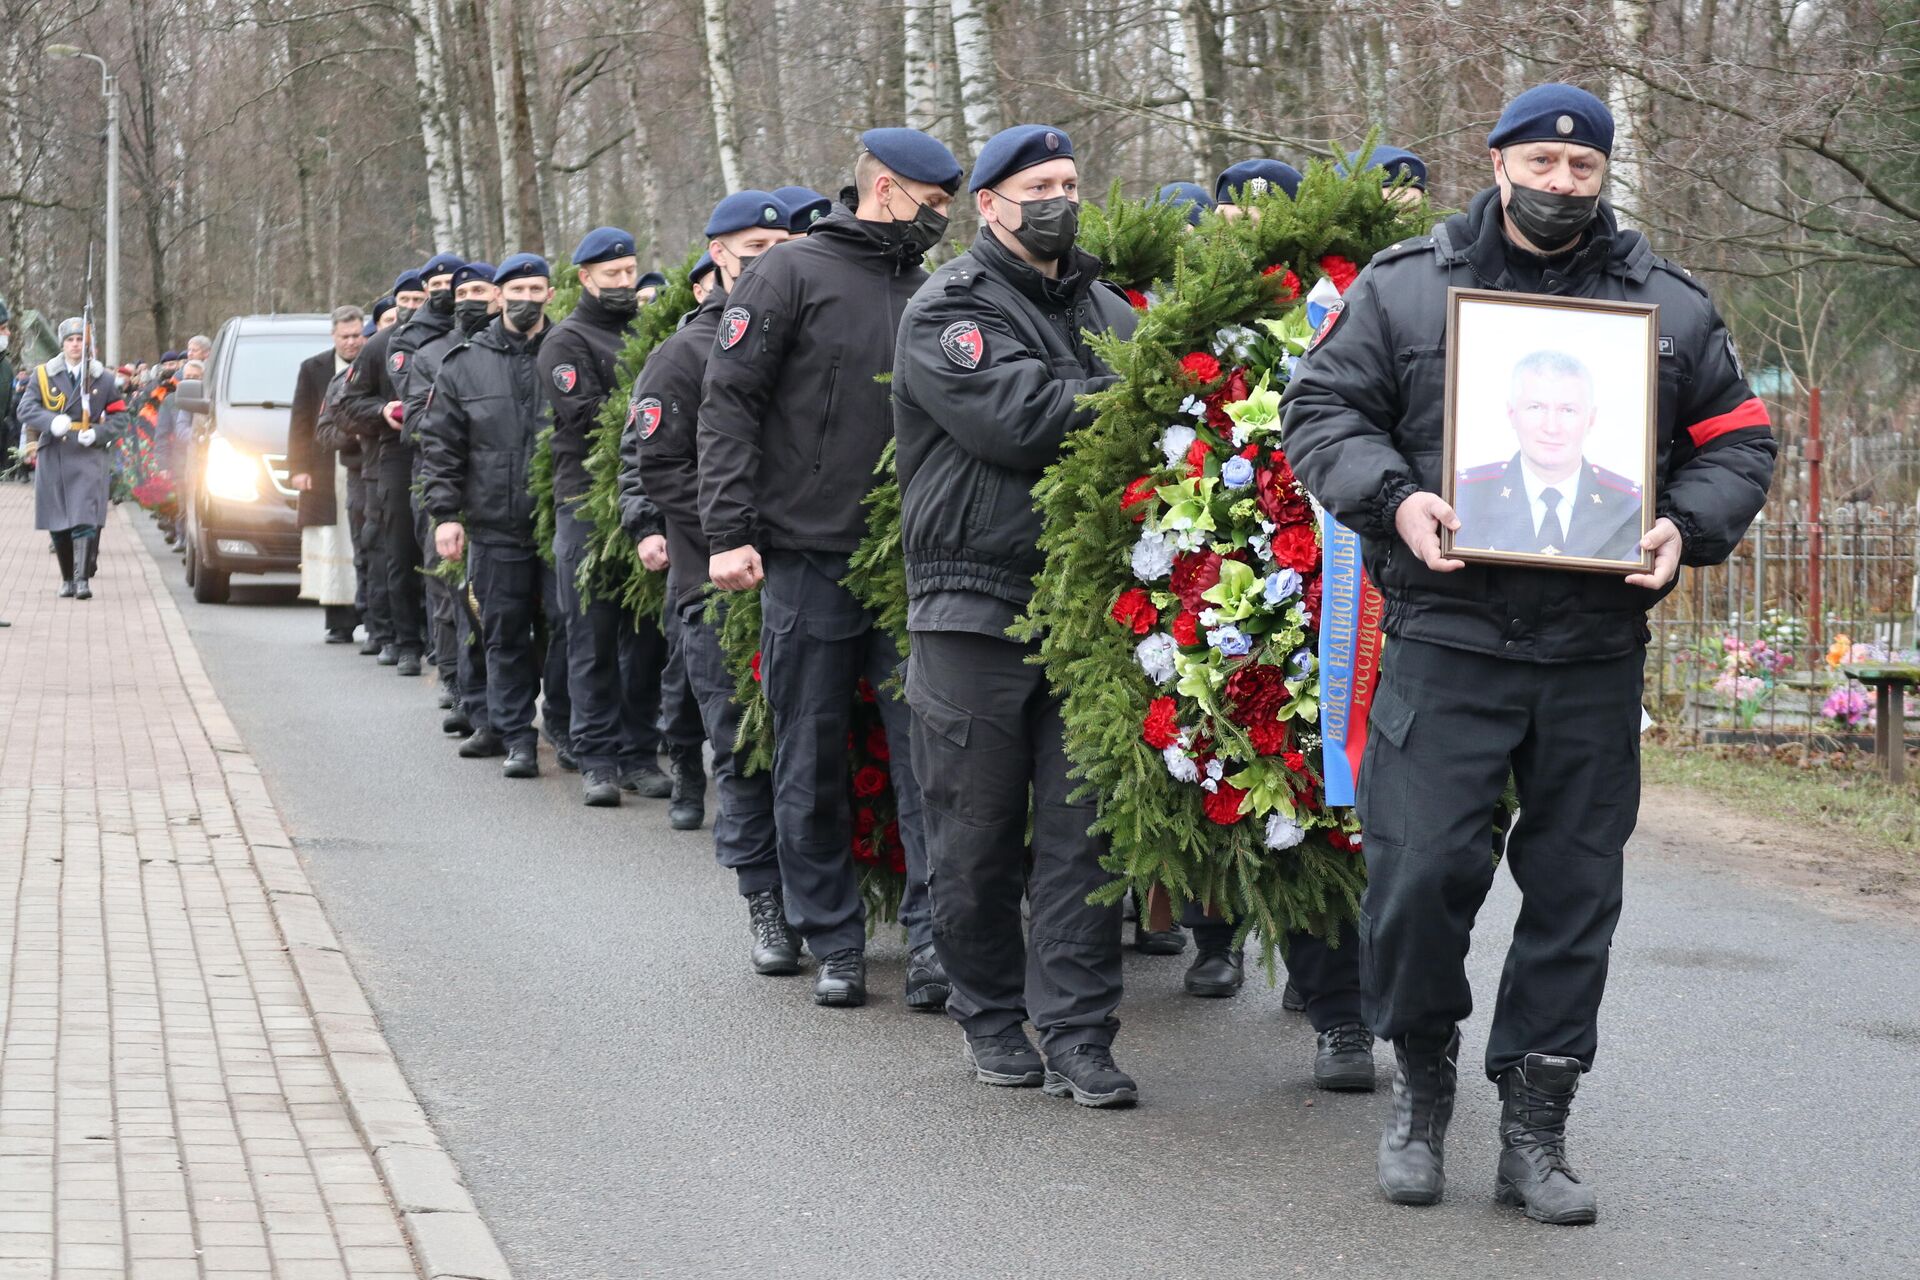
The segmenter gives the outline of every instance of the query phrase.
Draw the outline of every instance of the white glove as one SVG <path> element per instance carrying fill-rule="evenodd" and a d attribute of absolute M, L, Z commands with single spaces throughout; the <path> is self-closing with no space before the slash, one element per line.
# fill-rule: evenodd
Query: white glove
<path fill-rule="evenodd" d="M 49 426 L 50 433 L 56 438 L 65 437 L 71 426 L 71 418 L 64 414 L 59 414 L 53 417 Z"/>
<path fill-rule="evenodd" d="M 76 434 L 77 442 L 84 447 L 90 447 L 94 445 L 96 438 L 96 430 L 91 427 L 85 427 Z"/>

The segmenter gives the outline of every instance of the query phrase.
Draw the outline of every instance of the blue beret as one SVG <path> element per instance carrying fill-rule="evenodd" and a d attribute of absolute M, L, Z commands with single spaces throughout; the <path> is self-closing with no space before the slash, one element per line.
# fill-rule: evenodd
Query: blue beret
<path fill-rule="evenodd" d="M 697 282 L 705 275 L 715 270 L 715 265 L 709 253 L 703 252 L 690 270 L 689 277 L 689 284 Z"/>
<path fill-rule="evenodd" d="M 630 233 L 615 227 L 604 226 L 588 231 L 572 254 L 572 262 L 577 267 L 624 257 L 636 256 L 637 251 L 634 238 Z"/>
<path fill-rule="evenodd" d="M 1602 100 L 1583 89 L 1563 83 L 1548 83 L 1527 89 L 1508 103 L 1488 137 L 1488 147 L 1496 149 L 1524 142 L 1549 141 L 1576 143 L 1610 154 L 1614 136 L 1614 120 Z"/>
<path fill-rule="evenodd" d="M 1020 171 L 1051 160 L 1073 157 L 1071 138 L 1055 126 L 1029 124 L 1013 126 L 995 135 L 984 144 L 976 160 L 970 184 L 971 192 L 989 188 L 1005 178 Z"/>
<path fill-rule="evenodd" d="M 376 324 L 381 317 L 396 305 L 393 297 L 390 295 L 382 297 L 374 302 L 369 310 L 370 320 Z"/>
<path fill-rule="evenodd" d="M 1198 226 L 1204 213 L 1217 207 L 1214 198 L 1197 184 L 1189 182 L 1174 182 L 1161 187 L 1153 199 L 1153 203 L 1186 205 L 1186 220 L 1190 225 Z"/>
<path fill-rule="evenodd" d="M 187 354 L 183 351 L 165 351 L 159 358 L 157 363 L 164 363 L 178 361 L 184 361 Z"/>
<path fill-rule="evenodd" d="M 1401 148 L 1385 145 L 1375 147 L 1367 158 L 1367 168 L 1383 170 L 1383 184 L 1395 182 L 1402 174 L 1409 175 L 1411 186 L 1425 191 L 1427 176 L 1426 163 L 1413 153 Z M 1355 151 L 1347 156 L 1340 170 L 1351 173 L 1360 160 L 1362 153 Z"/>
<path fill-rule="evenodd" d="M 861 145 L 891 171 L 907 179 L 938 185 L 950 193 L 957 191 L 963 168 L 951 151 L 934 137 L 916 129 L 900 127 L 870 129 L 860 136 Z"/>
<path fill-rule="evenodd" d="M 423 278 L 419 269 L 415 268 L 402 271 L 396 276 L 393 286 L 393 294 L 404 292 L 423 292 L 425 287 Z"/>
<path fill-rule="evenodd" d="M 705 229 L 705 236 L 713 237 L 754 228 L 788 229 L 788 214 L 786 208 L 770 193 L 755 188 L 730 193 L 715 204 Z"/>
<path fill-rule="evenodd" d="M 665 276 L 661 272 L 650 270 L 640 274 L 637 279 L 635 287 L 641 289 L 652 287 L 657 289 L 664 288 L 667 283 Z"/>
<path fill-rule="evenodd" d="M 361 334 L 364 338 L 369 338 L 375 334 L 378 328 L 376 320 L 370 319 L 364 322 L 362 327 Z"/>
<path fill-rule="evenodd" d="M 1216 180 L 1215 197 L 1219 203 L 1230 204 L 1251 184 L 1257 181 L 1266 183 L 1268 188 L 1277 188 L 1290 198 L 1295 197 L 1302 179 L 1300 172 L 1286 163 L 1274 159 L 1258 158 L 1235 163 L 1222 172 Z M 1253 194 L 1260 194 L 1264 188 Z"/>
<path fill-rule="evenodd" d="M 453 272 L 452 285 L 456 290 L 466 284 L 478 281 L 491 282 L 496 269 L 494 265 L 483 261 L 474 261 L 465 263 Z"/>
<path fill-rule="evenodd" d="M 512 280 L 526 277 L 551 278 L 551 269 L 546 259 L 537 254 L 524 252 L 512 255 L 505 259 L 493 274 L 493 284 L 503 285 Z"/>
<path fill-rule="evenodd" d="M 444 274 L 449 274 L 462 265 L 464 260 L 458 255 L 450 253 L 440 253 L 431 258 L 420 268 L 419 273 L 423 281 Z"/>
<path fill-rule="evenodd" d="M 830 199 L 816 191 L 802 186 L 786 186 L 774 190 L 771 194 L 788 212 L 788 230 L 796 234 L 805 234 L 813 223 L 831 211 L 832 203 Z"/>

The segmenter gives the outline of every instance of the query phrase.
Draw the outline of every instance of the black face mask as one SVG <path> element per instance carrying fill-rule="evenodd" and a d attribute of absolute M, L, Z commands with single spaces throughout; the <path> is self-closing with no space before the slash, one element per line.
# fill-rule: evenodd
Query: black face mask
<path fill-rule="evenodd" d="M 1537 248 L 1546 253 L 1556 252 L 1573 243 L 1593 221 L 1597 213 L 1598 195 L 1583 196 L 1559 194 L 1522 186 L 1510 181 L 1510 190 L 1505 205 L 1505 213 L 1518 231 Z"/>
<path fill-rule="evenodd" d="M 637 314 L 639 307 L 638 288 L 628 286 L 603 288 L 597 296 L 600 306 L 611 315 L 618 318 L 629 318 Z"/>
<path fill-rule="evenodd" d="M 452 290 L 448 288 L 429 291 L 427 305 L 431 313 L 440 316 L 452 316 L 455 310 Z"/>
<path fill-rule="evenodd" d="M 733 272 L 727 273 L 727 277 L 724 282 L 726 290 L 730 293 L 737 284 L 741 275 L 752 262 L 756 260 L 759 255 L 739 255 L 735 255 L 737 266 Z"/>
<path fill-rule="evenodd" d="M 470 336 L 485 328 L 491 318 L 491 305 L 486 299 L 467 299 L 456 301 L 454 310 L 457 325 L 464 334 Z"/>
<path fill-rule="evenodd" d="M 416 308 L 396 305 L 393 310 L 396 317 L 395 326 L 405 324 L 415 314 Z"/>
<path fill-rule="evenodd" d="M 522 335 L 529 334 L 538 324 L 544 312 L 545 302 L 530 300 L 513 300 L 504 304 L 508 322 L 515 331 Z"/>
<path fill-rule="evenodd" d="M 1066 256 L 1076 243 L 1078 228 L 1078 203 L 1063 195 L 1022 202 L 1010 201 L 1022 209 L 1022 223 L 1012 233 L 1020 245 L 1036 258 L 1045 261 L 1056 261 Z"/>
<path fill-rule="evenodd" d="M 916 212 L 911 220 L 890 222 L 888 234 L 898 257 L 916 264 L 943 239 L 949 227 L 950 218 L 908 195 L 916 206 Z"/>

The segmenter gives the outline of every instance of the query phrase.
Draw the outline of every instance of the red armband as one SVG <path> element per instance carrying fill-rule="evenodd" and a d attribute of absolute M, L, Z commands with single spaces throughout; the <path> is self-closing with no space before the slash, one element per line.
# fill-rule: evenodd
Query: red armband
<path fill-rule="evenodd" d="M 1701 448 L 1720 436 L 1744 428 L 1770 426 L 1770 418 L 1764 403 L 1755 396 L 1743 402 L 1730 411 L 1703 420 L 1688 427 L 1688 433 L 1695 447 Z"/>

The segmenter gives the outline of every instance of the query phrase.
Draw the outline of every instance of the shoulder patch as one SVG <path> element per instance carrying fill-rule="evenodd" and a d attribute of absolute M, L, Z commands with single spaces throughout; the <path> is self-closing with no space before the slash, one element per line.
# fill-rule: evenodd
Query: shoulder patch
<path fill-rule="evenodd" d="M 985 354 L 984 338 L 977 324 L 972 321 L 957 321 L 947 326 L 941 333 L 939 340 L 941 348 L 952 363 L 964 369 L 971 370 L 977 368 Z"/>
<path fill-rule="evenodd" d="M 1308 344 L 1307 352 L 1314 350 L 1331 334 L 1344 312 L 1344 299 L 1336 299 L 1329 307 L 1326 316 Z"/>
<path fill-rule="evenodd" d="M 577 369 L 572 363 L 564 363 L 554 367 L 551 374 L 552 380 L 557 389 L 563 394 L 570 393 L 577 384 Z"/>
<path fill-rule="evenodd" d="M 723 314 L 721 320 L 721 339 L 722 349 L 731 349 L 744 338 L 751 325 L 751 315 L 745 307 L 731 306 Z"/>
<path fill-rule="evenodd" d="M 393 352 L 388 360 L 392 372 L 397 373 L 403 369 L 407 358 L 405 352 Z"/>
<path fill-rule="evenodd" d="M 657 397 L 647 396 L 634 403 L 633 412 L 638 427 L 641 440 L 649 439 L 658 428 L 662 415 L 662 403 Z"/>

